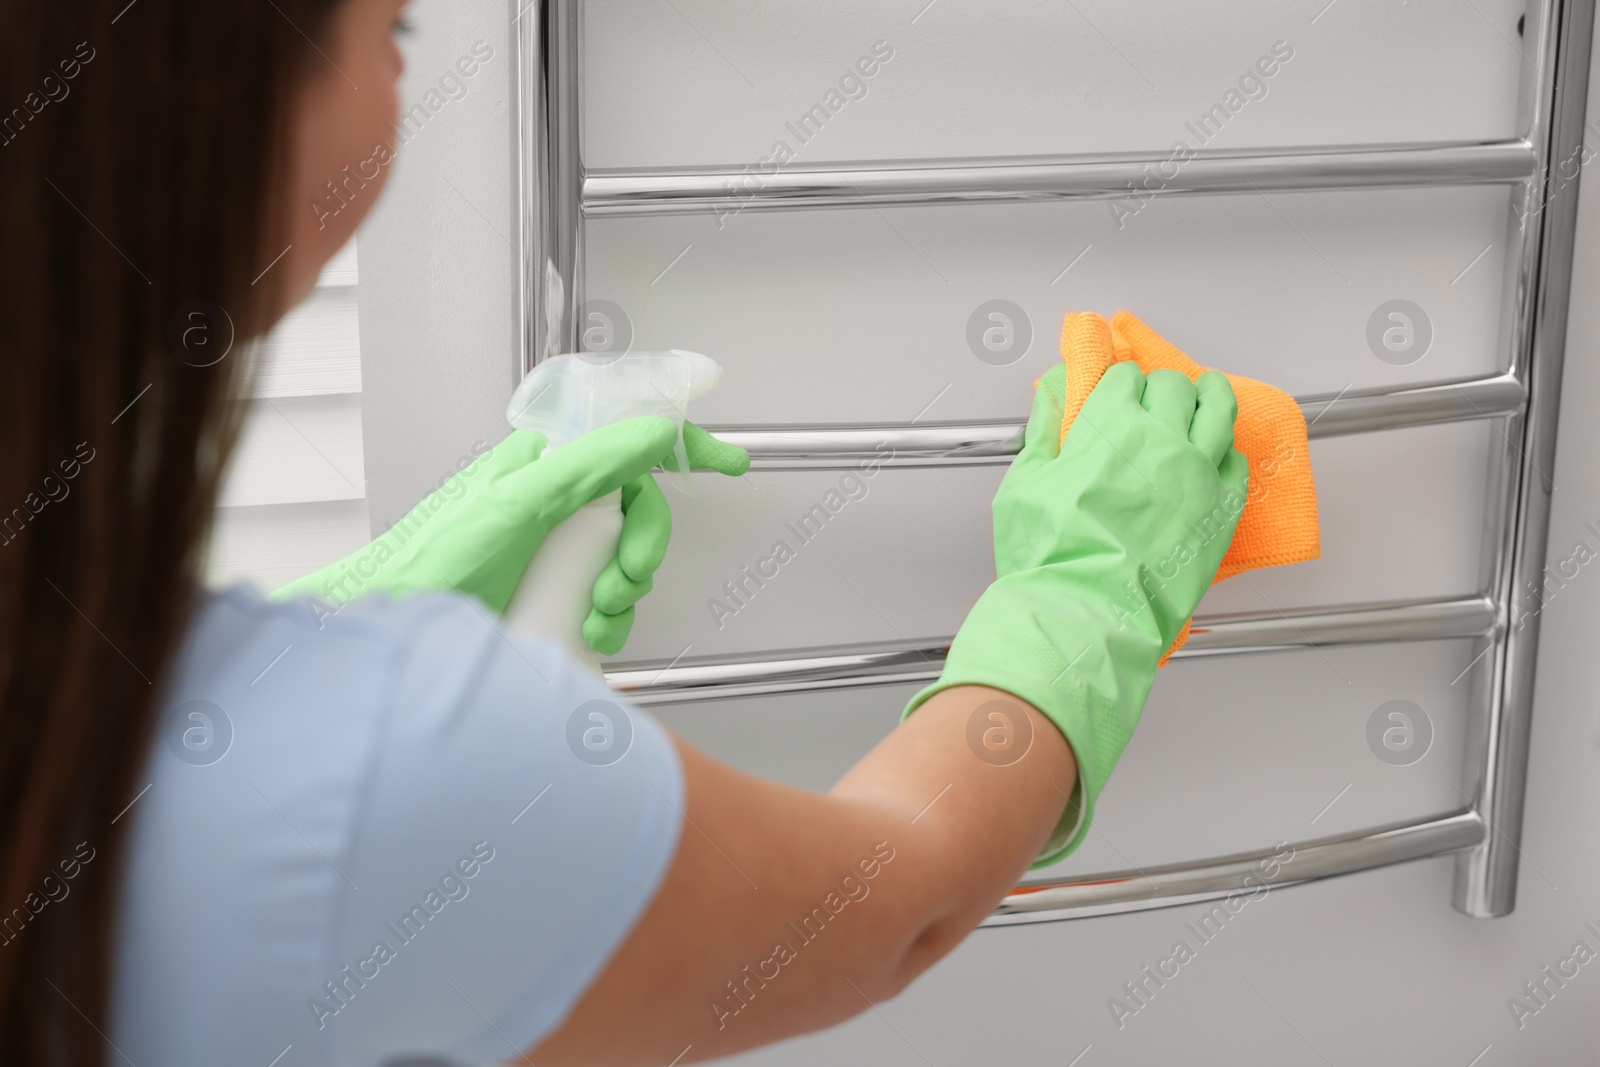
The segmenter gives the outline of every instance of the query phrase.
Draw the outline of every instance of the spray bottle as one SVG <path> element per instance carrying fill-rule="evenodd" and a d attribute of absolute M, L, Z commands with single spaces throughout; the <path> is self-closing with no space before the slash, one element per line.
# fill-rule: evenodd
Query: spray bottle
<path fill-rule="evenodd" d="M 658 415 L 673 419 L 679 425 L 675 449 L 677 471 L 668 475 L 681 490 L 691 491 L 682 429 L 688 403 L 712 389 L 721 380 L 721 368 L 712 358 L 693 352 L 674 350 L 662 352 L 564 354 L 543 360 L 525 377 L 512 396 L 506 416 L 513 427 L 544 433 L 550 449 L 559 448 L 591 430 L 637 416 Z M 616 551 L 623 520 L 620 490 L 599 497 L 548 533 L 522 577 L 505 610 L 505 622 L 513 631 L 562 641 L 574 657 L 599 671 L 599 657 L 584 643 L 580 629 L 591 608 L 593 584 Z"/>

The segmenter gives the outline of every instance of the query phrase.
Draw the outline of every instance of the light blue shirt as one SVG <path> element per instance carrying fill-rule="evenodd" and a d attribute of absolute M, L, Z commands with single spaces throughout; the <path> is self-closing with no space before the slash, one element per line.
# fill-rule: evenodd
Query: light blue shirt
<path fill-rule="evenodd" d="M 504 634 L 476 602 L 445 595 L 361 599 L 330 616 L 301 602 L 276 606 L 244 585 L 206 598 L 176 665 L 140 782 L 149 784 L 120 818 L 131 820 L 108 1038 L 127 1060 L 144 1067 L 366 1065 L 410 1059 L 476 1064 L 513 1058 L 553 1030 L 600 971 L 655 894 L 676 848 L 685 800 L 681 766 L 664 729 L 648 714 L 630 706 L 555 644 Z"/>

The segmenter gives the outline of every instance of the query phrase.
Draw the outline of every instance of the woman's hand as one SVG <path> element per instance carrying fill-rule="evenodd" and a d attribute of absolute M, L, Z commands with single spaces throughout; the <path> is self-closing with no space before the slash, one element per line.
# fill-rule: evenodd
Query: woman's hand
<path fill-rule="evenodd" d="M 1056 861 L 1077 845 L 1087 829 L 1096 800 L 1138 721 L 1159 662 L 1215 577 L 1244 506 L 1249 464 L 1232 443 L 1237 406 L 1227 377 L 1210 371 L 1193 383 L 1176 371 L 1154 370 L 1147 377 L 1132 361 L 1107 368 L 1063 439 L 1064 367 L 1059 363 L 1040 380 L 1022 451 L 1004 478 L 993 505 L 997 578 L 975 604 L 953 642 L 939 680 L 912 699 L 907 715 L 933 694 L 952 686 L 985 685 L 1011 693 L 1051 718 L 1073 747 L 1080 773 L 1068 810 L 1036 866 Z M 1103 332 L 1102 345 L 1110 350 L 1109 326 L 1095 315 L 1084 326 Z"/>
<path fill-rule="evenodd" d="M 653 575 L 663 561 L 671 531 L 671 515 L 667 500 L 651 474 L 647 470 L 620 487 L 624 519 L 616 554 L 601 572 L 593 588 L 593 606 L 581 629 L 585 642 L 601 655 L 614 655 L 622 648 L 631 630 L 636 602 L 652 589 Z M 710 470 L 736 478 L 748 470 L 750 458 L 743 448 L 719 440 L 698 426 L 686 421 L 682 429 L 689 469 Z M 677 470 L 677 459 L 669 436 L 667 453 L 657 462 L 664 470 Z"/>
<path fill-rule="evenodd" d="M 385 534 L 352 555 L 270 594 L 279 601 L 305 596 L 319 597 L 337 608 L 364 593 L 381 591 L 396 596 L 414 592 L 455 590 L 476 597 L 496 612 L 503 612 L 524 570 L 549 532 L 585 504 L 621 488 L 624 520 L 616 554 L 595 581 L 592 610 L 582 629 L 587 643 L 601 654 L 615 654 L 631 630 L 634 604 L 651 588 L 654 573 L 663 561 L 671 529 L 670 509 L 649 471 L 656 465 L 675 470 L 676 423 L 660 416 L 643 416 L 596 429 L 548 455 L 544 435 L 518 429 L 420 503 Z M 690 423 L 683 424 L 688 466 L 738 476 L 748 469 L 749 455 Z"/>

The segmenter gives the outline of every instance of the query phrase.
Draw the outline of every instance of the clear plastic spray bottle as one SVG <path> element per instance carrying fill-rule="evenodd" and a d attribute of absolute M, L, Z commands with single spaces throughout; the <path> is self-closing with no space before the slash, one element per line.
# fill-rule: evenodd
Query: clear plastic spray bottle
<path fill-rule="evenodd" d="M 721 367 L 708 356 L 681 350 L 616 355 L 591 353 L 558 355 L 542 361 L 525 377 L 513 394 L 506 416 L 513 427 L 544 433 L 550 450 L 560 447 L 593 429 L 642 415 L 663 415 L 679 424 L 675 450 L 678 471 L 667 475 L 686 493 L 691 487 L 682 430 L 689 402 L 710 391 L 721 379 Z M 595 499 L 549 533 L 525 571 L 503 615 L 507 626 L 516 632 L 561 640 L 576 658 L 599 671 L 599 656 L 584 643 L 580 629 L 592 606 L 592 585 L 615 553 L 623 520 L 619 490 Z"/>

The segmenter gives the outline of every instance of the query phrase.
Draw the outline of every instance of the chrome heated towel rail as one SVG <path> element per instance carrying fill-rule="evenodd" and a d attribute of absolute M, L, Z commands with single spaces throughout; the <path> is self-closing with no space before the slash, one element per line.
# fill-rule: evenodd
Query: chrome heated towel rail
<path fill-rule="evenodd" d="M 1199 617 L 1183 656 L 1249 653 L 1315 645 L 1466 637 L 1481 645 L 1467 762 L 1470 802 L 1463 809 L 1295 844 L 1293 884 L 1446 853 L 1456 855 L 1454 906 L 1472 917 L 1505 916 L 1514 906 L 1539 618 L 1511 616 L 1513 597 L 1544 570 L 1551 486 L 1541 472 L 1552 470 L 1577 199 L 1573 179 L 1552 165 L 1573 156 L 1582 143 L 1595 0 L 1532 0 L 1527 11 L 1519 137 L 1503 141 L 1313 147 L 1261 152 L 1200 152 L 1156 196 L 1296 190 L 1338 190 L 1496 184 L 1507 186 L 1512 215 L 1532 223 L 1508 223 L 1509 253 L 1502 333 L 1509 346 L 1507 372 L 1471 379 L 1299 399 L 1315 438 L 1455 421 L 1494 419 L 1505 438 L 1490 471 L 1486 547 L 1479 591 L 1456 599 L 1336 606 L 1295 615 Z M 547 355 L 580 348 L 575 312 L 582 304 L 584 222 L 589 217 L 710 211 L 723 202 L 739 171 L 716 167 L 586 170 L 579 134 L 582 44 L 580 0 L 532 0 L 516 18 L 523 370 Z M 741 193 L 741 210 L 769 211 L 894 205 L 1118 198 L 1159 154 L 871 162 L 788 168 Z M 619 665 L 607 673 L 612 683 L 644 704 L 918 682 L 935 677 L 948 641 L 914 645 L 811 648 L 757 656 Z M 853 465 L 886 441 L 894 446 L 889 465 L 941 467 L 1008 462 L 1019 446 L 1021 420 L 950 423 L 719 427 L 717 433 L 750 449 L 756 469 L 824 469 Z M 1148 868 L 1024 883 L 1003 901 L 987 925 L 1043 921 L 1163 907 L 1214 898 L 1248 887 L 1246 878 L 1274 849 Z"/>

